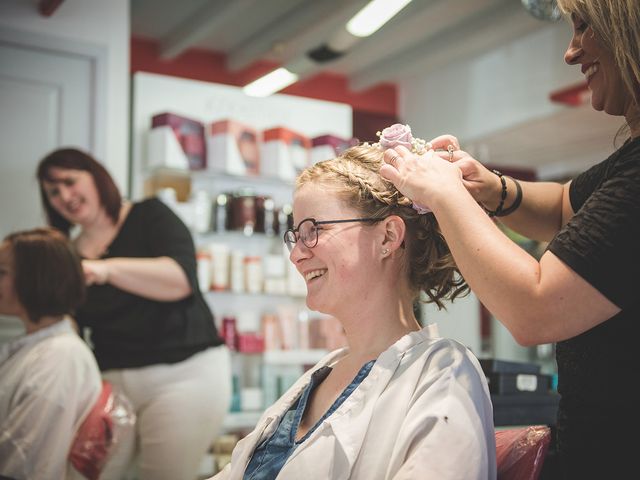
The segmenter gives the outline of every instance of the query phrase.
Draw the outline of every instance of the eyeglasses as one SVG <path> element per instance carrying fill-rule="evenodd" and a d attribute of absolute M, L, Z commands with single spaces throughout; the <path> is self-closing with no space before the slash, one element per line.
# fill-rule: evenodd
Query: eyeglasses
<path fill-rule="evenodd" d="M 290 253 L 292 251 L 298 240 L 301 240 L 307 248 L 314 248 L 318 242 L 318 232 L 323 229 L 320 225 L 356 222 L 376 222 L 382 220 L 382 218 L 365 218 L 349 219 L 326 221 L 318 221 L 313 218 L 305 218 L 299 223 L 297 228 L 289 228 L 284 234 L 284 241 Z"/>

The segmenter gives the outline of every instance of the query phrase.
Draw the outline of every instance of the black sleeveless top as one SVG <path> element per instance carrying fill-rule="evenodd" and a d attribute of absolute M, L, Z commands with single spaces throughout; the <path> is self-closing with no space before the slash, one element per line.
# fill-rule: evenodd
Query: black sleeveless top
<path fill-rule="evenodd" d="M 160 363 L 177 363 L 200 351 L 223 343 L 217 333 L 212 314 L 202 295 L 198 285 L 194 243 L 190 233 L 182 221 L 165 204 L 154 198 L 134 204 L 116 237 L 101 258 L 122 257 L 152 257 L 167 256 L 176 261 L 185 272 L 193 293 L 181 301 L 157 301 L 144 298 L 109 285 L 95 285 L 88 288 L 86 301 L 75 315 L 79 325 L 90 327 L 94 353 L 101 370 L 140 367 Z"/>

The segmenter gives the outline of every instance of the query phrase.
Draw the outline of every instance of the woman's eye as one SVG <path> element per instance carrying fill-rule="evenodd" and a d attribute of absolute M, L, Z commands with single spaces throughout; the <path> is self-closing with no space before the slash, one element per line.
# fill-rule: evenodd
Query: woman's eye
<path fill-rule="evenodd" d="M 582 20 L 578 18 L 576 18 L 574 22 L 574 29 L 578 32 L 583 32 L 588 28 L 588 24 Z"/>

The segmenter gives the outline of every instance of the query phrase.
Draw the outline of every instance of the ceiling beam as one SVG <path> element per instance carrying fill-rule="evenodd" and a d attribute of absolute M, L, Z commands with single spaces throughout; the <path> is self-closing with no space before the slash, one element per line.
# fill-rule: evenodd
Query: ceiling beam
<path fill-rule="evenodd" d="M 252 7 L 257 0 L 210 0 L 206 5 L 195 12 L 160 40 L 160 56 L 164 59 L 170 59 L 174 58 L 195 45 L 213 31 L 234 21 L 241 17 L 242 12 Z"/>
<path fill-rule="evenodd" d="M 507 2 L 478 15 L 474 21 L 463 19 L 464 23 L 452 26 L 440 34 L 405 50 L 399 54 L 384 58 L 350 76 L 350 88 L 356 91 L 363 90 L 382 82 L 394 81 L 400 77 L 418 73 L 425 74 L 474 55 L 478 55 L 547 26 L 547 22 L 536 20 L 524 10 L 520 2 Z"/>
<path fill-rule="evenodd" d="M 475 0 L 471 2 L 467 0 L 425 0 L 409 4 L 396 20 L 390 22 L 369 38 L 365 39 L 351 50 L 342 58 L 330 67 L 348 75 L 356 72 L 383 59 L 394 56 L 415 45 L 425 43 L 430 39 L 439 35 L 448 29 L 462 24 L 479 15 L 483 12 L 509 0 Z"/>
<path fill-rule="evenodd" d="M 271 52 L 277 44 L 287 44 L 294 52 L 289 52 L 288 58 L 294 58 L 301 48 L 314 47 L 319 45 L 305 45 L 305 38 L 309 38 L 310 31 L 323 32 L 328 36 L 333 34 L 336 22 L 344 18 L 348 19 L 354 14 L 365 4 L 367 0 L 324 0 L 318 1 L 305 2 L 300 6 L 266 27 L 249 41 L 230 52 L 227 58 L 227 67 L 232 71 L 238 71 L 248 66 Z"/>

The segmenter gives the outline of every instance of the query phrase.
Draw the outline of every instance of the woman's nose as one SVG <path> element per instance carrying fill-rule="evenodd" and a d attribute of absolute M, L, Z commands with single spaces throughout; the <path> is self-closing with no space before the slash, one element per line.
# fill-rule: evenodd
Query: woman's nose
<path fill-rule="evenodd" d="M 309 257 L 311 253 L 311 249 L 309 249 L 299 238 L 295 244 L 294 244 L 289 256 L 290 261 L 295 265 L 301 261 Z"/>
<path fill-rule="evenodd" d="M 578 39 L 574 36 L 567 49 L 564 55 L 564 59 L 567 64 L 572 65 L 578 63 L 579 58 L 582 53 L 582 48 Z"/>
<path fill-rule="evenodd" d="M 58 194 L 61 201 L 66 202 L 71 199 L 72 195 L 72 192 L 70 188 L 61 185 L 60 187 L 59 185 L 59 194 Z"/>

